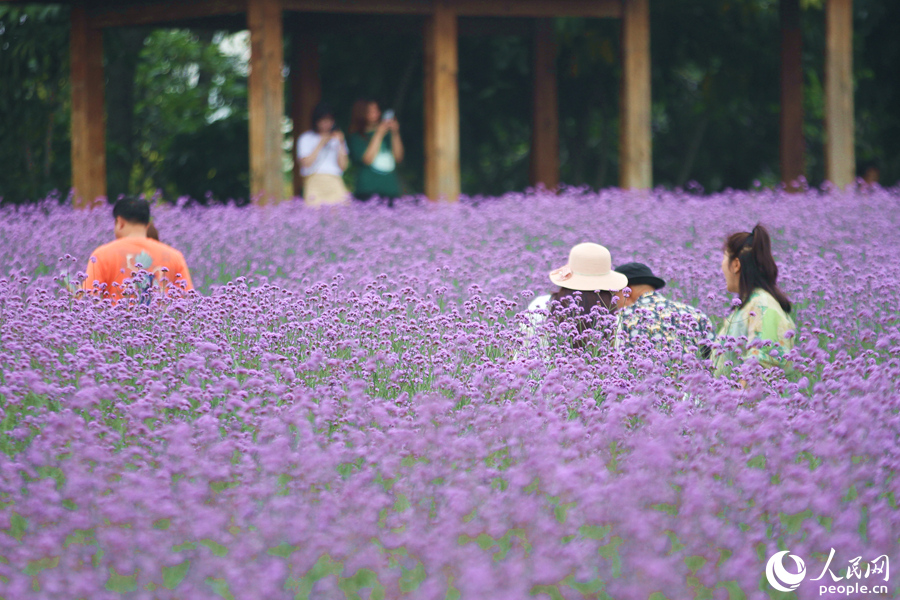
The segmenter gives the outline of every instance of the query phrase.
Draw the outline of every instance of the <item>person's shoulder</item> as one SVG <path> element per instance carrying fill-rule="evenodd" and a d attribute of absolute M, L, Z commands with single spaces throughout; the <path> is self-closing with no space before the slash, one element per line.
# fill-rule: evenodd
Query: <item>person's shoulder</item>
<path fill-rule="evenodd" d="M 680 301 L 669 298 L 665 300 L 671 305 L 681 311 L 693 314 L 700 316 L 706 316 L 704 312 L 692 305 L 685 302 Z"/>
<path fill-rule="evenodd" d="M 298 149 L 303 149 L 304 152 L 311 152 L 319 142 L 321 136 L 313 131 L 309 130 L 302 133 L 297 140 Z"/>
<path fill-rule="evenodd" d="M 756 298 L 756 302 L 753 306 L 756 313 L 765 313 L 764 318 L 784 321 L 793 326 L 794 322 L 793 318 L 789 312 L 785 311 L 778 300 L 768 292 L 759 288 L 755 294 Z"/>
<path fill-rule="evenodd" d="M 693 305 L 680 301 L 667 298 L 666 302 L 669 307 L 674 313 L 690 317 L 693 320 L 704 325 L 712 326 L 712 321 L 706 313 Z"/>
<path fill-rule="evenodd" d="M 129 238 L 119 238 L 98 246 L 90 255 L 98 258 L 111 255 L 118 255 L 130 246 Z"/>
<path fill-rule="evenodd" d="M 757 288 L 751 295 L 747 303 L 748 308 L 754 309 L 757 308 L 774 309 L 780 312 L 784 312 L 779 302 L 767 291 L 761 288 Z"/>
<path fill-rule="evenodd" d="M 94 255 L 106 253 L 114 249 L 120 245 L 121 240 L 117 239 L 100 245 L 101 246 L 96 247 L 92 253 Z"/>
<path fill-rule="evenodd" d="M 156 242 L 160 247 L 166 251 L 182 260 L 184 259 L 183 254 L 180 250 L 174 247 L 164 243 L 160 242 Z"/>
<path fill-rule="evenodd" d="M 741 313 L 745 313 L 752 310 L 755 310 L 765 303 L 765 299 L 762 294 L 764 290 L 757 289 L 750 293 L 746 301 L 742 302 L 737 312 Z"/>
<path fill-rule="evenodd" d="M 167 244 L 151 238 L 141 238 L 138 244 L 140 247 L 148 252 L 157 256 L 170 256 L 182 258 L 182 253 L 175 248 Z"/>

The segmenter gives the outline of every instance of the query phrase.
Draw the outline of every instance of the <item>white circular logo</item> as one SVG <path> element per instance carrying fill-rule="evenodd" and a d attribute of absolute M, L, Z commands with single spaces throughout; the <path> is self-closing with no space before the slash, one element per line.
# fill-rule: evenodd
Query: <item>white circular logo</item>
<path fill-rule="evenodd" d="M 784 592 L 789 592 L 795 590 L 803 580 L 806 574 L 806 570 L 804 562 L 801 558 L 795 555 L 790 555 L 788 551 L 781 551 L 772 556 L 768 561 L 766 567 L 766 576 L 769 583 L 774 589 Z M 782 561 L 785 554 L 788 554 L 794 561 L 797 568 L 797 574 L 788 572 L 785 568 Z"/>

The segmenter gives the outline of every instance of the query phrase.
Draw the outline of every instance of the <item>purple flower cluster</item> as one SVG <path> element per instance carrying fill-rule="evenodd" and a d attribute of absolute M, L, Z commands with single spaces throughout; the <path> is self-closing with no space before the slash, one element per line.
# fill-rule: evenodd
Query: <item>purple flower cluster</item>
<path fill-rule="evenodd" d="M 352 206 L 313 211 L 293 202 L 271 207 L 156 208 L 161 239 L 184 252 L 198 291 L 137 307 L 72 296 L 64 284 L 77 283 L 92 249 L 111 237 L 111 215 L 47 203 L 0 210 L 0 597 L 5 598 L 485 598 L 754 598 L 769 593 L 765 561 L 781 549 L 803 558 L 812 579 L 835 548 L 831 571 L 847 582 L 849 561 L 886 555 L 900 566 L 900 267 L 892 241 L 900 222 L 898 190 L 728 192 L 706 198 L 671 192 L 569 191 L 513 195 L 449 205 Z M 552 292 L 546 273 L 564 263 L 573 244 L 593 240 L 610 248 L 615 262 L 644 261 L 669 282 L 665 294 L 700 307 L 718 324 L 732 307 L 719 270 L 725 234 L 750 228 L 760 219 L 772 233 L 781 286 L 795 304 L 796 340 L 788 373 L 745 365 L 728 378 L 714 378 L 707 360 L 611 348 L 609 321 L 581 333 L 570 323 L 548 318 L 535 335 L 522 311 L 534 294 Z M 819 598 L 817 583 L 834 583 L 828 574 L 820 582 L 802 582 L 796 597 Z"/>

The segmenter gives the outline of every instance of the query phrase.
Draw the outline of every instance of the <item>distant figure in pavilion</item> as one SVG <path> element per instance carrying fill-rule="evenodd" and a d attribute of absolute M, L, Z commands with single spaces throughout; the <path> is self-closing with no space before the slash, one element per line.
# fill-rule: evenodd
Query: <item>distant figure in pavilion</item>
<path fill-rule="evenodd" d="M 337 129 L 333 112 L 327 104 L 320 103 L 313 110 L 311 121 L 311 129 L 300 136 L 297 143 L 297 153 L 303 178 L 303 194 L 305 202 L 308 206 L 330 205 L 344 203 L 349 197 L 349 193 L 343 181 L 343 174 L 349 163 L 347 145 L 342 131 Z"/>
<path fill-rule="evenodd" d="M 670 299 L 657 291 L 666 286 L 665 280 L 656 276 L 648 266 L 641 263 L 631 262 L 619 266 L 614 269 L 628 278 L 629 294 L 624 289 L 616 294 L 618 301 L 616 347 L 645 347 L 670 354 L 698 350 L 701 356 L 708 358 L 710 354 L 709 344 L 714 336 L 714 328 L 708 316 L 696 308 Z"/>
<path fill-rule="evenodd" d="M 349 141 L 350 157 L 359 166 L 358 177 L 354 194 L 356 199 L 366 201 L 376 196 L 388 199 L 388 205 L 393 205 L 393 201 L 402 194 L 396 168 L 404 157 L 404 149 L 399 130 L 399 124 L 392 111 L 388 111 L 383 115 L 377 102 L 367 99 L 356 100 L 352 110 Z"/>
<path fill-rule="evenodd" d="M 792 307 L 791 303 L 777 285 L 778 268 L 772 255 L 770 238 L 766 229 L 758 223 L 751 232 L 740 232 L 732 234 L 725 242 L 721 268 L 725 279 L 727 291 L 738 294 L 733 311 L 726 319 L 718 334 L 720 338 L 729 338 L 738 341 L 739 347 L 733 349 L 716 351 L 713 359 L 716 374 L 726 374 L 736 363 L 754 360 L 764 367 L 788 367 L 785 356 L 794 346 L 796 326 L 790 315 Z M 721 340 L 728 343 L 728 339 Z"/>
<path fill-rule="evenodd" d="M 149 303 L 152 289 L 158 289 L 164 294 L 170 291 L 166 283 L 186 291 L 193 289 L 190 273 L 181 252 L 147 236 L 151 219 L 149 203 L 143 199 L 125 197 L 116 202 L 113 209 L 115 241 L 102 245 L 93 252 L 86 269 L 87 276 L 83 283 L 83 289 L 110 298 L 115 302 L 126 296 L 133 297 L 141 303 Z"/>
<path fill-rule="evenodd" d="M 616 311 L 616 303 L 615 294 L 629 284 L 627 276 L 612 269 L 611 255 L 606 247 L 595 243 L 579 243 L 570 250 L 568 264 L 548 273 L 549 281 L 560 288 L 556 292 L 534 298 L 526 311 L 530 325 L 528 333 L 533 334 L 546 319 L 545 314 L 557 314 L 562 317 L 575 319 L 577 335 L 589 329 L 598 329 L 605 325 L 602 321 L 605 315 L 610 315 Z M 580 347 L 584 345 L 581 341 L 575 340 L 573 345 Z M 599 312 L 592 312 L 596 306 Z"/>

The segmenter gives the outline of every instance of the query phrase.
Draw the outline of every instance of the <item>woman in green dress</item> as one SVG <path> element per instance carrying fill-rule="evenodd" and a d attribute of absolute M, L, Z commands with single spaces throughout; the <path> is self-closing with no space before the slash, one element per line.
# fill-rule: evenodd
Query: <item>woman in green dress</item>
<path fill-rule="evenodd" d="M 352 111 L 350 133 L 348 141 L 350 157 L 358 167 L 358 174 L 354 196 L 357 200 L 366 201 L 376 196 L 388 199 L 389 204 L 393 205 L 393 200 L 402 194 L 396 170 L 397 165 L 403 160 L 404 150 L 397 120 L 390 111 L 383 116 L 378 103 L 372 100 L 360 99 L 354 105 Z"/>
<path fill-rule="evenodd" d="M 734 310 L 726 319 L 718 334 L 719 338 L 747 338 L 734 350 L 719 350 L 714 356 L 715 374 L 727 373 L 733 365 L 753 359 L 764 367 L 787 367 L 785 356 L 794 346 L 796 326 L 791 316 L 791 303 L 777 285 L 778 269 L 771 252 L 771 244 L 769 234 L 763 226 L 757 224 L 752 231 L 732 234 L 725 242 L 722 269 L 728 291 L 739 295 Z"/>

